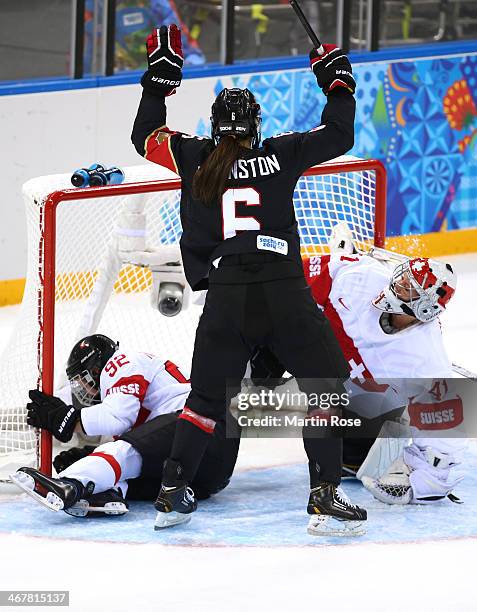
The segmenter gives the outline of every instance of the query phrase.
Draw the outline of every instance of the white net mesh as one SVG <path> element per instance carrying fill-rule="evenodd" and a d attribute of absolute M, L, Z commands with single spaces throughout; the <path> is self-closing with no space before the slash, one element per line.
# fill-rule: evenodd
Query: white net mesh
<path fill-rule="evenodd" d="M 70 350 L 77 339 L 80 322 L 86 310 L 94 285 L 111 263 L 116 226 L 121 212 L 138 206 L 143 200 L 147 223 L 147 243 L 151 246 L 178 243 L 181 231 L 179 212 L 180 191 L 164 191 L 145 195 L 119 196 L 62 202 L 57 209 L 55 302 L 55 387 L 62 384 L 64 368 Z M 31 180 L 24 186 L 28 231 L 28 267 L 26 288 L 17 324 L 0 360 L 0 379 L 3 385 L 0 401 L 0 480 L 16 464 L 27 464 L 27 458 L 36 456 L 36 434 L 26 425 L 24 407 L 28 399 L 28 389 L 36 387 L 39 375 L 38 342 L 41 320 L 41 309 L 38 302 L 44 274 L 41 261 L 43 204 L 47 195 L 55 190 L 70 188 L 69 175 L 55 175 Z M 102 333 L 120 341 L 121 345 L 159 354 L 177 363 L 185 370 L 190 367 L 195 330 L 201 310 L 200 306 L 192 305 L 175 317 L 166 318 L 150 306 L 151 272 L 146 268 L 126 264 L 121 267 L 98 327 L 89 333 Z M 310 254 L 324 253 L 332 226 L 339 221 L 347 221 L 360 247 L 373 242 L 376 201 L 376 177 L 374 171 L 349 172 L 344 158 L 342 172 L 319 176 L 308 176 L 300 179 L 295 194 L 295 208 L 304 251 Z M 149 165 L 126 168 L 126 182 L 162 179 L 160 168 Z"/>

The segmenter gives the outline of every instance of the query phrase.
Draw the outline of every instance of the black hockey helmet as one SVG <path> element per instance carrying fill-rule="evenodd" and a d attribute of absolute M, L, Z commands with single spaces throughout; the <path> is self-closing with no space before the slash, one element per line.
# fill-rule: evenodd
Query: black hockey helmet
<path fill-rule="evenodd" d="M 241 138 L 249 136 L 252 138 L 252 148 L 258 148 L 260 143 L 261 133 L 261 111 L 260 106 L 256 101 L 252 92 L 247 89 L 232 88 L 230 89 L 225 88 L 218 95 L 212 106 L 211 115 L 211 127 L 212 137 L 217 145 L 222 136 L 233 135 Z"/>
<path fill-rule="evenodd" d="M 85 337 L 75 344 L 71 352 L 67 362 L 66 373 L 71 386 L 73 403 L 73 407 L 80 408 L 93 405 L 101 402 L 100 393 L 100 375 L 103 368 L 114 353 L 119 348 L 119 343 L 115 342 L 105 335 L 97 334 Z"/>

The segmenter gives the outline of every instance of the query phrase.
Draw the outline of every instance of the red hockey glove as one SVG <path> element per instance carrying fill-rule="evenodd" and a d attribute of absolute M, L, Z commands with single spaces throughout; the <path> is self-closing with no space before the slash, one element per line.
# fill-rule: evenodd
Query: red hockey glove
<path fill-rule="evenodd" d="M 141 80 L 141 84 L 146 90 L 159 95 L 168 96 L 173 94 L 181 82 L 182 76 L 182 67 L 184 63 L 180 29 L 174 24 L 167 26 L 162 26 L 153 30 L 153 31 L 147 38 L 146 45 L 147 49 L 148 69 L 144 74 Z"/>
<path fill-rule="evenodd" d="M 331 91 L 337 87 L 343 87 L 353 93 L 355 92 L 356 84 L 352 74 L 351 64 L 343 51 L 334 45 L 328 44 L 324 44 L 325 53 L 320 56 L 315 48 L 310 51 L 310 66 L 317 79 L 318 84 L 326 96 Z"/>

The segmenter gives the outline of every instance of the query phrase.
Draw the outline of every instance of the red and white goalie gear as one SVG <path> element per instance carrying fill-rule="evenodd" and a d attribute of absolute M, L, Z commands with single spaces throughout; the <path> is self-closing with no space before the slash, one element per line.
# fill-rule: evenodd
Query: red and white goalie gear
<path fill-rule="evenodd" d="M 465 445 L 462 440 L 436 439 L 420 439 L 405 448 L 403 454 L 391 464 L 385 474 L 377 479 L 364 476 L 362 481 L 367 490 L 377 499 L 382 502 L 393 505 L 420 504 L 431 504 L 442 500 L 447 497 L 453 501 L 459 501 L 452 492 L 457 485 L 463 480 L 463 476 L 456 475 L 453 470 L 459 463 L 457 458 L 461 453 Z M 426 444 L 431 441 L 432 447 Z"/>
<path fill-rule="evenodd" d="M 163 414 L 174 412 L 182 409 L 190 391 L 189 381 L 174 363 L 146 353 L 117 350 L 100 373 L 101 403 L 81 409 L 81 422 L 84 432 L 89 436 L 101 435 L 106 436 L 118 436 L 143 423 Z"/>
<path fill-rule="evenodd" d="M 383 312 L 374 307 L 372 302 L 390 282 L 391 272 L 387 266 L 367 255 L 353 254 L 334 254 L 307 258 L 303 260 L 305 275 L 315 300 L 329 320 L 350 367 L 350 377 L 357 379 L 384 379 L 452 377 L 452 366 L 444 347 L 440 325 L 436 318 L 425 325 L 415 324 L 394 334 L 380 323 Z"/>

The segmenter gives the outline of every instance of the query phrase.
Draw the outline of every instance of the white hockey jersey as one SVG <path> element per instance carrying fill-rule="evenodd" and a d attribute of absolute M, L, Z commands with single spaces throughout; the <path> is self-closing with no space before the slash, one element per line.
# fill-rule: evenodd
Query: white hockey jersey
<path fill-rule="evenodd" d="M 103 368 L 100 378 L 101 403 L 83 408 L 80 413 L 82 426 L 87 435 L 117 436 L 157 416 L 181 410 L 184 406 L 190 390 L 189 381 L 174 363 L 149 354 L 118 349 Z"/>
<path fill-rule="evenodd" d="M 315 300 L 323 309 L 350 365 L 350 376 L 358 378 L 422 378 L 453 377 L 452 368 L 443 344 L 440 324 L 438 319 L 426 324 L 417 324 L 395 334 L 386 334 L 379 322 L 382 312 L 372 305 L 372 301 L 390 281 L 390 270 L 382 263 L 369 256 L 350 256 L 335 254 L 304 259 L 305 274 Z"/>
<path fill-rule="evenodd" d="M 372 301 L 390 281 L 391 270 L 382 263 L 369 256 L 333 254 L 313 257 L 304 260 L 305 275 L 315 300 L 329 320 L 350 367 L 350 377 L 357 383 L 349 385 L 355 394 L 361 392 L 357 385 L 363 388 L 362 416 L 372 418 L 400 406 L 407 405 L 411 425 L 417 429 L 435 432 L 457 428 L 462 422 L 463 416 L 462 404 L 445 380 L 453 377 L 452 366 L 444 347 L 439 320 L 424 324 L 417 324 L 393 334 L 386 333 L 380 325 L 380 318 L 383 313 L 372 305 Z M 374 381 L 389 383 L 390 379 L 399 379 L 399 385 L 390 387 L 386 384 L 375 385 Z M 422 388 L 422 381 L 410 379 L 432 379 L 429 388 Z"/>

